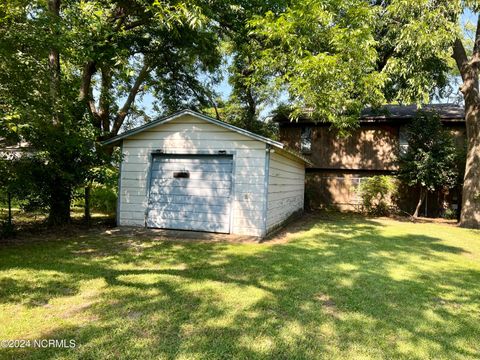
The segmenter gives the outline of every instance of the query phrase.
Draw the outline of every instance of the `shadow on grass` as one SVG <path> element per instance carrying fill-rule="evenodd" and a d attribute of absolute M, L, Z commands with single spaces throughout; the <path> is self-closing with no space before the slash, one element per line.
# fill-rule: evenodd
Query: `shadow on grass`
<path fill-rule="evenodd" d="M 24 258 L 14 251 L 1 262 L 0 271 L 22 269 L 54 272 L 62 275 L 52 283 L 40 283 L 35 286 L 18 280 L 5 284 L 7 291 L 0 293 L 0 303 L 15 303 L 26 298 L 29 306 L 44 303 L 68 290 L 70 294 L 80 292 L 80 282 L 102 278 L 107 286 L 99 301 L 88 310 L 97 320 L 83 326 L 60 327 L 46 334 L 41 334 L 41 338 L 75 338 L 81 347 L 73 350 L 45 349 L 11 350 L 10 355 L 40 358 L 48 358 L 58 353 L 71 358 L 177 358 L 182 356 L 204 358 L 341 358 L 362 356 L 385 358 L 399 358 L 433 357 L 438 358 L 479 357 L 478 350 L 465 344 L 475 344 L 480 329 L 477 319 L 466 311 L 480 301 L 480 272 L 452 267 L 429 269 L 425 264 L 448 263 L 446 256 L 465 252 L 462 248 L 445 245 L 437 238 L 415 234 L 383 236 L 379 222 L 353 217 L 347 217 L 305 226 L 307 232 L 287 244 L 277 245 L 233 245 L 222 243 L 186 243 L 137 241 L 129 239 L 87 239 L 46 245 L 49 258 Z M 394 269 L 405 265 L 405 271 L 393 275 Z M 40 252 L 40 248 L 29 248 L 29 253 Z"/>

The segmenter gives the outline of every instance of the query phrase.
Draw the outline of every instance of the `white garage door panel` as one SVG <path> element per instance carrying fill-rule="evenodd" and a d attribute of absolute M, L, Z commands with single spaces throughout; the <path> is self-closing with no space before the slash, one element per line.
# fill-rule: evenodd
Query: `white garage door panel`
<path fill-rule="evenodd" d="M 191 196 L 169 195 L 155 195 L 155 201 L 153 201 L 151 206 L 154 204 L 161 204 L 166 203 L 170 204 L 187 205 L 192 205 L 192 201 Z M 197 196 L 194 205 L 213 205 L 224 206 L 225 202 L 224 198 L 212 198 L 207 196 L 205 197 Z"/>
<path fill-rule="evenodd" d="M 184 221 L 191 220 L 189 221 L 211 222 L 216 223 L 220 222 L 223 223 L 228 222 L 229 214 L 215 214 L 208 212 L 202 212 L 202 213 L 182 211 L 180 212 L 171 211 L 167 211 L 152 209 L 150 212 L 151 216 L 156 218 L 159 217 L 164 221 L 171 220 L 177 220 Z"/>
<path fill-rule="evenodd" d="M 171 195 L 201 197 L 210 197 L 208 198 L 216 197 L 220 197 L 229 198 L 230 194 L 230 189 L 224 188 L 200 188 L 178 187 L 171 187 L 167 184 L 163 185 L 156 185 L 152 184 L 152 190 L 154 186 L 156 189 L 150 193 L 151 200 L 155 200 L 155 195 Z"/>
<path fill-rule="evenodd" d="M 189 171 L 191 181 L 192 180 L 214 180 L 231 181 L 231 172 L 218 172 L 214 171 L 210 172 L 206 171 Z M 159 172 L 153 172 L 152 174 L 154 179 L 172 179 L 174 171 L 170 170 L 171 171 Z"/>
<path fill-rule="evenodd" d="M 226 230 L 224 225 L 220 223 L 204 222 L 194 221 L 188 220 L 190 221 L 178 221 L 172 222 L 172 226 L 168 226 L 165 222 L 152 220 L 148 225 L 148 227 L 155 228 L 173 229 L 180 230 L 204 231 L 208 232 L 229 233 L 228 229 Z"/>
<path fill-rule="evenodd" d="M 158 185 L 161 187 L 166 186 L 173 187 L 177 187 L 190 189 L 199 188 L 197 189 L 225 188 L 230 189 L 231 184 L 231 180 L 208 180 L 184 179 L 175 179 L 172 174 L 170 178 L 152 179 L 151 184 L 154 185 Z"/>
<path fill-rule="evenodd" d="M 151 174 L 147 222 L 148 227 L 217 232 L 223 232 L 228 233 L 230 228 L 230 203 L 231 197 L 233 161 L 231 156 L 223 155 L 154 155 Z"/>
<path fill-rule="evenodd" d="M 195 172 L 199 172 L 203 174 L 214 173 L 222 173 L 231 174 L 232 167 L 223 166 L 220 164 L 208 164 L 204 167 L 200 167 L 202 166 L 197 164 L 193 164 L 189 166 L 189 171 L 193 173 Z M 182 170 L 185 166 L 185 164 L 178 165 L 172 164 L 165 164 L 165 168 L 160 170 L 157 168 L 152 168 L 152 173 L 160 172 L 162 174 L 167 173 L 171 173 L 174 171 Z"/>
<path fill-rule="evenodd" d="M 201 159 L 201 161 L 197 161 L 196 159 L 188 158 L 183 159 L 178 157 L 170 158 L 161 158 L 161 159 L 157 157 L 158 160 L 154 161 L 154 163 L 159 164 L 173 164 L 176 166 L 179 164 L 197 164 L 201 163 L 202 165 L 211 164 L 226 164 L 231 165 L 231 161 L 228 157 L 222 158 L 216 158 L 216 155 L 210 155 L 215 157 Z M 164 168 L 164 165 L 161 165 L 161 168 Z"/>
<path fill-rule="evenodd" d="M 231 173 L 232 168 L 231 164 L 224 163 L 214 164 L 209 163 L 203 164 L 196 162 L 192 162 L 191 164 L 185 163 L 181 163 L 177 164 L 173 163 L 166 163 L 154 162 L 152 168 L 152 172 L 168 172 L 181 170 L 187 167 L 190 171 L 211 172 L 227 173 Z M 161 168 L 157 167 L 161 165 Z"/>
<path fill-rule="evenodd" d="M 207 213 L 214 210 L 214 213 L 222 213 L 225 209 L 224 205 L 200 204 L 199 203 L 195 204 L 170 203 L 157 203 L 150 206 L 150 209 L 155 210 L 168 211 L 172 212 L 176 212 L 187 211 L 185 212 Z"/>

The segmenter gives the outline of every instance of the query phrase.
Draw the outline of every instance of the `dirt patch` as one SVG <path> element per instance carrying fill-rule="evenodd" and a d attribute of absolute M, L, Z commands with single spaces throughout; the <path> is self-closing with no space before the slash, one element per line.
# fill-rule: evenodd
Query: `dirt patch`
<path fill-rule="evenodd" d="M 319 293 L 314 296 L 315 300 L 321 303 L 323 309 L 326 314 L 336 318 L 340 317 L 339 316 L 339 312 L 334 301 L 326 294 L 322 293 Z"/>
<path fill-rule="evenodd" d="M 298 236 L 298 233 L 304 231 L 308 231 L 316 221 L 320 220 L 325 219 L 321 214 L 317 213 L 304 213 L 301 217 L 294 220 L 288 224 L 262 240 L 262 243 L 275 244 L 288 243 L 294 236 Z"/>
<path fill-rule="evenodd" d="M 92 307 L 95 302 L 93 301 L 89 301 L 82 304 L 71 306 L 67 310 L 62 313 L 63 317 L 68 319 L 69 318 L 76 316 L 78 314 L 83 313 L 87 311 Z"/>
<path fill-rule="evenodd" d="M 121 228 L 108 229 L 102 234 L 108 237 L 119 238 L 132 237 L 136 240 L 163 241 L 172 241 L 181 242 L 196 241 L 219 242 L 246 243 L 258 243 L 261 239 L 258 237 L 241 235 L 212 233 L 192 231 L 158 229 L 152 229 L 132 227 L 119 227 Z"/>
<path fill-rule="evenodd" d="M 127 318 L 130 319 L 135 320 L 140 318 L 143 314 L 142 312 L 138 311 L 131 311 L 127 313 Z"/>
<path fill-rule="evenodd" d="M 12 237 L 0 239 L 0 245 L 10 245 L 36 243 L 48 241 L 61 241 L 67 238 L 72 238 L 76 239 L 92 235 L 97 235 L 102 233 L 115 226 L 114 220 L 109 217 L 100 217 L 87 224 L 80 219 L 74 218 L 70 224 L 59 227 L 50 227 L 43 221 L 34 222 L 26 224 L 20 223 L 15 223 L 15 232 Z"/>
<path fill-rule="evenodd" d="M 48 241 L 61 241 L 67 239 L 78 241 L 88 237 L 101 237 L 107 239 L 130 239 L 120 244 L 116 241 L 116 249 L 106 249 L 91 248 L 87 246 L 74 251 L 80 256 L 92 257 L 112 255 L 115 251 L 121 251 L 127 248 L 133 248 L 140 253 L 143 249 L 141 245 L 141 241 L 163 241 L 186 242 L 195 241 L 206 242 L 253 243 L 280 244 L 289 242 L 294 235 L 302 231 L 308 230 L 319 220 L 328 221 L 331 215 L 322 213 L 304 213 L 301 217 L 293 220 L 272 234 L 263 239 L 253 236 L 229 234 L 223 234 L 191 231 L 156 229 L 151 229 L 135 227 L 116 227 L 112 219 L 102 219 L 88 225 L 80 221 L 74 221 L 70 225 L 59 228 L 50 228 L 39 223 L 36 231 L 30 227 L 18 231 L 15 237 L 0 242 L 0 244 L 23 244 L 38 243 Z"/>
<path fill-rule="evenodd" d="M 377 219 L 385 219 L 394 220 L 402 222 L 421 223 L 428 223 L 443 224 L 453 226 L 458 226 L 458 224 L 457 220 L 452 219 L 438 218 L 430 218 L 420 217 L 416 218 L 409 216 L 402 216 L 394 215 L 390 217 L 380 217 Z"/>
<path fill-rule="evenodd" d="M 437 306 L 441 306 L 452 307 L 456 309 L 461 308 L 461 304 L 455 301 L 445 299 L 438 297 L 434 297 L 432 300 L 436 307 Z"/>
<path fill-rule="evenodd" d="M 152 229 L 133 227 L 116 227 L 112 218 L 100 218 L 90 224 L 86 224 L 76 218 L 70 225 L 59 228 L 49 228 L 45 225 L 39 224 L 35 227 L 28 227 L 19 230 L 14 238 L 4 240 L 0 240 L 0 245 L 33 243 L 49 241 L 61 241 L 67 239 L 78 241 L 88 237 L 96 237 L 118 239 L 128 239 L 124 244 L 115 246 L 132 248 L 139 252 L 143 251 L 141 241 L 163 241 L 186 242 L 195 241 L 241 243 L 254 243 L 277 244 L 287 243 L 302 232 L 310 230 L 317 222 L 327 222 L 351 219 L 353 215 L 358 221 L 379 220 L 393 220 L 407 222 L 430 223 L 438 223 L 453 226 L 457 226 L 456 220 L 420 218 L 416 219 L 408 217 L 394 217 L 366 218 L 359 214 L 346 213 L 327 211 L 304 212 L 299 218 L 293 220 L 264 239 L 258 237 L 232 234 L 221 234 L 191 231 Z M 92 249 L 86 246 L 75 251 L 81 256 L 104 256 L 112 254 L 113 249 Z M 121 251 L 118 247 L 116 250 Z"/>

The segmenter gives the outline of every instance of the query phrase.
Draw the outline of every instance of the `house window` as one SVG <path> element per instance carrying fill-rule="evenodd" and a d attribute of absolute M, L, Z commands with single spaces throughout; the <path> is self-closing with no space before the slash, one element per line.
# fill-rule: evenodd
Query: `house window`
<path fill-rule="evenodd" d="M 310 127 L 302 127 L 301 134 L 301 152 L 304 153 L 311 153 L 312 137 L 312 128 Z"/>
<path fill-rule="evenodd" d="M 409 146 L 408 145 L 408 139 L 406 126 L 401 126 L 399 129 L 399 150 L 401 155 L 404 155 L 407 151 Z"/>

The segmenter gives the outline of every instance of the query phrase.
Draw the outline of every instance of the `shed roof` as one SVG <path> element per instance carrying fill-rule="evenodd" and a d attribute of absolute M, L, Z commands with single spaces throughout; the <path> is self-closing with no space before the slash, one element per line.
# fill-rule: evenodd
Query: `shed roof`
<path fill-rule="evenodd" d="M 282 143 L 235 126 L 189 109 L 185 109 L 168 116 L 160 118 L 143 125 L 122 133 L 110 139 L 103 141 L 101 145 L 117 145 L 124 139 L 146 130 L 169 122 L 185 115 L 189 115 L 230 130 L 272 146 L 280 150 L 285 153 L 293 156 L 308 164 L 311 164 L 309 160 L 301 155 L 291 150 L 285 148 L 285 145 Z"/>

